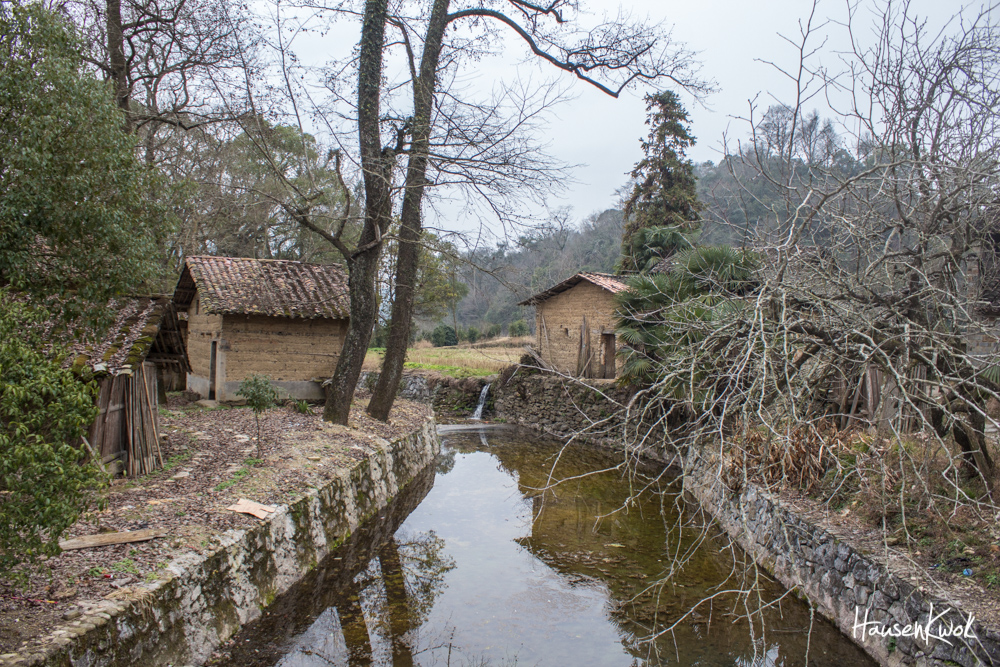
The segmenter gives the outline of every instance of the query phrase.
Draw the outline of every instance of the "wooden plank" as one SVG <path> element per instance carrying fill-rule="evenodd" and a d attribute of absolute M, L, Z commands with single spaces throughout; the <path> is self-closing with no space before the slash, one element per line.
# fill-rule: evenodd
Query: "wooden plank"
<path fill-rule="evenodd" d="M 168 532 L 164 529 L 144 529 L 146 530 L 106 533 L 79 537 L 59 542 L 60 548 L 64 551 L 120 544 L 146 541 L 165 536 Z"/>
<path fill-rule="evenodd" d="M 249 514 L 261 519 L 266 519 L 271 514 L 275 512 L 277 508 L 273 506 L 264 505 L 241 497 L 236 504 L 228 507 L 226 509 L 235 512 Z"/>
<path fill-rule="evenodd" d="M 159 459 L 160 468 L 164 465 L 159 443 L 160 439 L 158 425 L 158 404 L 150 398 L 158 396 L 154 385 L 150 393 L 150 386 L 151 382 L 148 376 L 152 375 L 153 379 L 152 382 L 155 383 L 155 366 L 144 363 L 140 370 L 143 382 L 144 393 L 151 418 L 151 423 L 154 440 L 155 452 Z M 147 374 L 146 370 L 147 365 L 152 369 L 151 373 Z"/>

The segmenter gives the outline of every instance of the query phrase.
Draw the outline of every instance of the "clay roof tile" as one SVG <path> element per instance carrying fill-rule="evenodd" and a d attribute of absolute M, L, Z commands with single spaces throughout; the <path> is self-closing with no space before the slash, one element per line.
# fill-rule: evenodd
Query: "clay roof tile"
<path fill-rule="evenodd" d="M 246 258 L 198 256 L 186 258 L 184 271 L 175 292 L 175 299 L 181 307 L 188 305 L 193 297 L 192 287 L 196 286 L 205 312 L 216 314 L 255 314 L 286 317 L 347 319 L 350 313 L 347 274 L 340 265 L 317 265 L 288 260 L 269 260 Z"/>

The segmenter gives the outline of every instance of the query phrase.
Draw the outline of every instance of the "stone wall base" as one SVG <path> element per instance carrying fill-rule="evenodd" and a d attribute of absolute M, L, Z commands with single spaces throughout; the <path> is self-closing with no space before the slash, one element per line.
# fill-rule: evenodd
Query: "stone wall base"
<path fill-rule="evenodd" d="M 915 625 L 925 627 L 930 619 L 932 629 L 965 628 L 969 617 L 955 610 L 955 605 L 931 595 L 919 586 L 890 571 L 882 559 L 862 552 L 754 485 L 737 492 L 728 489 L 721 481 L 718 451 L 691 447 L 684 457 L 684 487 L 741 547 L 787 588 L 798 593 L 882 665 L 953 666 L 1000 665 L 1000 633 L 975 622 L 970 625 L 976 640 L 949 636 L 947 641 L 933 638 L 913 637 Z M 889 637 L 864 635 L 861 630 L 866 619 L 874 627 L 910 627 L 909 636 Z"/>
<path fill-rule="evenodd" d="M 638 428 L 650 434 L 649 442 L 664 442 L 662 430 L 658 438 L 654 426 L 629 424 L 623 408 L 632 400 L 632 393 L 607 381 L 577 381 L 547 374 L 517 374 L 508 382 L 498 381 L 493 389 L 498 417 L 564 439 L 570 438 L 597 445 L 619 455 L 636 456 L 676 465 L 683 472 L 685 489 L 754 560 L 788 588 L 804 598 L 882 665 L 955 666 L 1000 665 L 1000 633 L 977 622 L 971 625 L 977 641 L 949 637 L 947 641 L 931 638 L 863 636 L 855 622 L 864 623 L 866 614 L 871 627 L 897 624 L 899 630 L 928 622 L 933 604 L 934 628 L 965 627 L 969 617 L 954 610 L 956 606 L 927 593 L 924 589 L 890 570 L 885 560 L 865 553 L 752 484 L 736 494 L 721 483 L 718 452 L 709 447 L 690 448 L 679 454 L 667 446 L 648 446 L 639 451 L 627 450 L 624 444 Z"/>
<path fill-rule="evenodd" d="M 209 555 L 186 554 L 168 565 L 169 578 L 149 585 L 136 601 L 112 602 L 61 627 L 21 653 L 0 656 L 0 667 L 28 666 L 63 667 L 112 667 L 203 664 L 216 648 L 235 634 L 241 626 L 258 618 L 273 601 L 313 569 L 367 519 L 389 503 L 418 473 L 434 461 L 440 447 L 433 418 L 428 418 L 415 433 L 378 447 L 366 460 L 322 488 L 312 489 L 290 506 L 281 506 L 274 516 L 251 529 L 226 532 L 221 546 Z"/>

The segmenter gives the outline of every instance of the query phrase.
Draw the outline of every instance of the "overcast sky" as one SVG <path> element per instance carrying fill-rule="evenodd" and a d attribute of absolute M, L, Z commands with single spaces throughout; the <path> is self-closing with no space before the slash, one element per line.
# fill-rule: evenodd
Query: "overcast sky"
<path fill-rule="evenodd" d="M 715 80 L 718 90 L 700 102 L 682 95 L 691 117 L 691 129 L 698 142 L 688 156 L 697 162 L 720 159 L 723 133 L 737 140 L 747 135 L 748 125 L 735 117 L 748 115 L 750 100 L 756 98 L 763 111 L 778 98 L 787 101 L 794 90 L 786 78 L 763 60 L 794 68 L 797 63 L 795 49 L 778 35 L 797 37 L 800 20 L 805 21 L 812 7 L 811 0 L 706 0 L 666 2 L 662 0 L 590 0 L 585 3 L 592 14 L 616 14 L 621 6 L 637 16 L 673 24 L 673 37 L 698 53 L 704 78 Z M 627 181 L 627 174 L 642 155 L 639 140 L 646 135 L 645 110 L 641 91 L 613 98 L 548 66 L 534 63 L 517 37 L 509 38 L 503 56 L 485 59 L 462 78 L 467 85 L 488 90 L 500 79 L 511 80 L 519 61 L 518 76 L 562 80 L 573 99 L 556 107 L 547 130 L 551 154 L 565 163 L 581 165 L 572 171 L 574 181 L 559 199 L 550 200 L 550 207 L 572 206 L 576 220 L 615 205 L 615 191 Z M 321 61 L 334 41 L 346 47 L 356 44 L 358 26 L 343 22 L 321 39 L 299 40 L 296 49 L 308 53 L 308 60 Z M 930 25 L 942 26 L 961 5 L 950 0 L 914 0 L 911 4 L 919 15 L 928 16 Z M 825 65 L 835 69 L 844 31 L 831 23 L 823 33 L 829 38 L 822 55 Z M 447 229 L 469 229 L 473 221 L 461 219 L 459 206 L 443 204 L 437 226 Z M 817 9 L 817 24 L 829 18 L 842 22 L 846 16 L 846 0 L 824 0 Z M 877 4 L 874 0 L 859 0 L 859 22 L 869 25 Z M 535 209 L 535 216 L 545 212 Z"/>

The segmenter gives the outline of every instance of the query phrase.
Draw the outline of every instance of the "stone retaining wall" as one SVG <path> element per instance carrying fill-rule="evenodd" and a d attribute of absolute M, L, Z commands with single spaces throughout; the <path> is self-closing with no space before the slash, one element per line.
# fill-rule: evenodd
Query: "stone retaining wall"
<path fill-rule="evenodd" d="M 1000 633 L 977 622 L 971 625 L 977 641 L 949 638 L 953 645 L 941 640 L 905 637 L 864 636 L 857 623 L 870 622 L 879 626 L 927 625 L 933 604 L 934 619 L 932 627 L 965 627 L 969 616 L 953 611 L 956 606 L 930 595 L 921 587 L 888 570 L 883 558 L 862 551 L 757 487 L 752 485 L 736 493 L 725 487 L 720 478 L 717 453 L 691 447 L 684 459 L 684 486 L 742 548 L 786 587 L 805 596 L 816 609 L 882 665 L 960 665 L 964 667 L 1000 664 Z"/>
<path fill-rule="evenodd" d="M 614 380 L 576 380 L 546 373 L 526 373 L 519 371 L 508 379 L 503 375 L 491 386 L 496 416 L 501 419 L 537 430 L 564 439 L 571 437 L 621 453 L 626 432 L 634 432 L 637 427 L 648 433 L 647 442 L 658 445 L 645 447 L 641 452 L 627 452 L 665 463 L 676 463 L 674 449 L 663 446 L 662 428 L 658 424 L 634 423 L 625 419 L 625 409 L 633 398 L 634 390 L 616 385 Z"/>
<path fill-rule="evenodd" d="M 495 381 L 495 376 L 460 378 L 454 378 L 437 374 L 409 374 L 402 375 L 398 397 L 431 404 L 438 416 L 455 418 L 471 416 L 477 406 L 480 394 L 484 386 Z M 379 372 L 365 371 L 360 376 L 358 387 L 370 390 L 374 388 L 379 376 Z M 492 410 L 492 399 L 487 399 L 485 415 Z"/>
<path fill-rule="evenodd" d="M 955 606 L 933 596 L 889 567 L 884 559 L 852 546 L 844 536 L 835 535 L 833 526 L 823 527 L 820 521 L 782 503 L 753 485 L 736 494 L 722 484 L 718 466 L 718 453 L 708 448 L 690 448 L 679 456 L 665 448 L 640 451 L 638 455 L 677 465 L 683 470 L 684 487 L 743 549 L 788 588 L 806 599 L 882 665 L 955 666 L 1000 665 L 1000 632 L 976 622 L 971 627 L 979 641 L 968 642 L 950 637 L 951 645 L 942 640 L 867 636 L 855 629 L 856 611 L 861 624 L 867 611 L 869 623 L 888 626 L 927 623 L 932 603 L 937 624 L 965 627 L 968 616 L 952 611 Z M 492 387 L 498 417 L 562 438 L 575 437 L 625 455 L 623 434 L 636 427 L 625 422 L 623 409 L 633 394 L 606 381 L 588 380 L 594 390 L 578 382 L 546 374 L 516 374 L 508 383 L 502 378 Z"/>
<path fill-rule="evenodd" d="M 257 618 L 280 595 L 317 566 L 322 559 L 345 540 L 367 518 L 387 505 L 418 473 L 433 462 L 440 447 L 433 418 L 428 418 L 415 433 L 378 447 L 365 461 L 321 489 L 313 489 L 289 506 L 281 506 L 270 519 L 249 530 L 229 531 L 218 549 L 207 556 L 190 553 L 175 560 L 168 566 L 169 578 L 150 585 L 144 595 L 132 602 L 113 602 L 66 624 L 19 654 L 0 655 L 0 666 L 86 667 L 201 664 L 244 624 Z"/>

